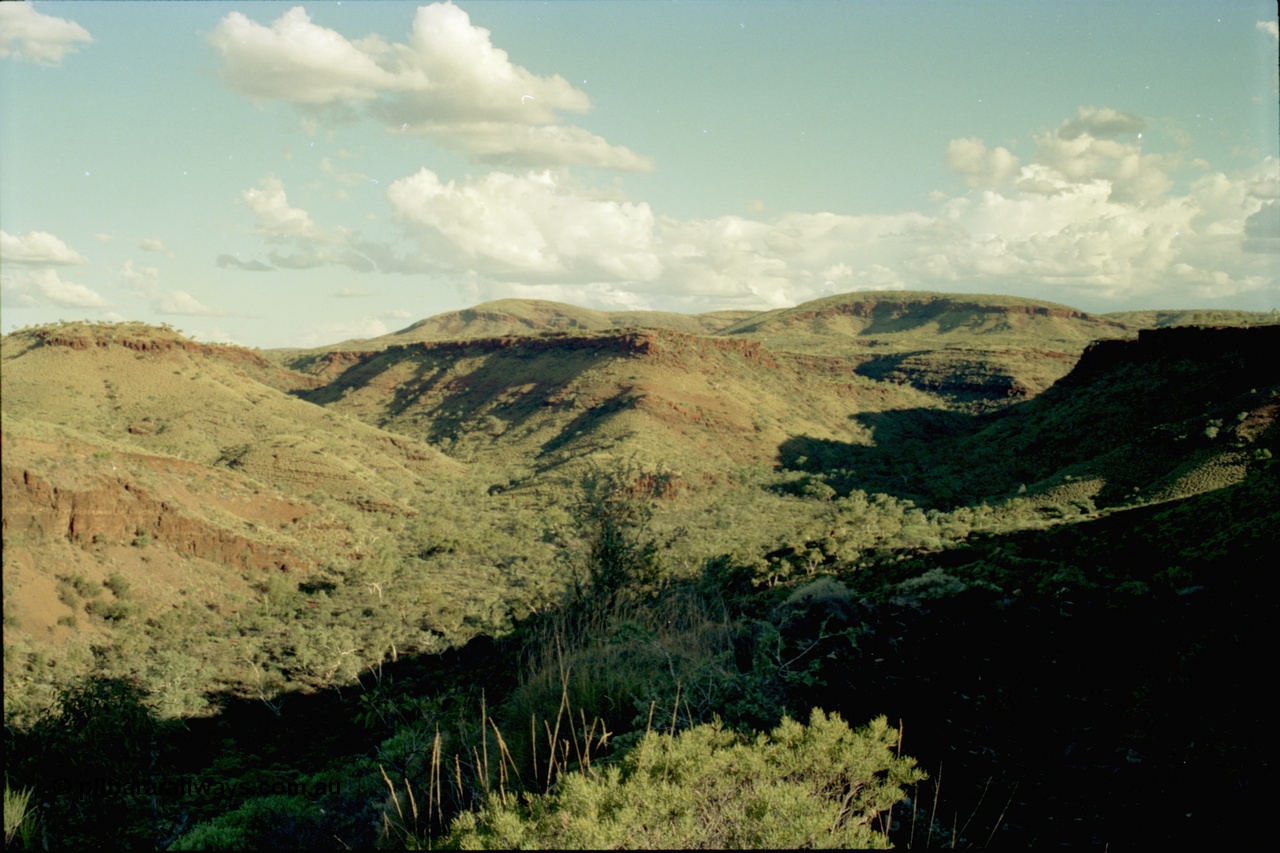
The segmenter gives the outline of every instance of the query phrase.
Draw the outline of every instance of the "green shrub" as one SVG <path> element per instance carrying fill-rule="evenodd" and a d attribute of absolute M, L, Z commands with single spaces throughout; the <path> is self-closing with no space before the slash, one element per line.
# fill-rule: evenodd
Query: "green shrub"
<path fill-rule="evenodd" d="M 94 616 L 109 622 L 118 622 L 126 619 L 133 614 L 133 606 L 125 602 L 117 601 L 106 601 L 96 597 L 85 603 L 85 610 L 90 616 Z"/>
<path fill-rule="evenodd" d="M 108 578 L 103 581 L 103 585 L 111 591 L 117 599 L 125 599 L 130 591 L 131 585 L 127 578 L 117 572 L 113 572 Z"/>
<path fill-rule="evenodd" d="M 719 723 L 697 726 L 673 736 L 649 732 L 619 765 L 566 774 L 547 795 L 491 795 L 479 811 L 465 813 L 455 820 L 446 844 L 470 849 L 533 847 L 584 848 L 805 847 L 887 848 L 887 812 L 904 797 L 903 787 L 925 778 L 912 759 L 897 755 L 898 733 L 881 717 L 854 731 L 840 717 L 814 708 L 808 726 L 786 718 L 772 732 L 751 737 L 725 729 Z"/>

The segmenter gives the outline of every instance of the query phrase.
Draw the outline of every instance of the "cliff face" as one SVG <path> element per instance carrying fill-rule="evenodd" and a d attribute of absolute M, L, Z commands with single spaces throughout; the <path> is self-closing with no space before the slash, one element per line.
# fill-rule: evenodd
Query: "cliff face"
<path fill-rule="evenodd" d="M 0 473 L 3 490 L 3 510 L 0 522 L 6 540 L 15 535 L 62 538 L 86 550 L 100 544 L 127 544 L 144 541 L 167 548 L 180 555 L 200 558 L 222 565 L 261 570 L 311 570 L 311 562 L 283 546 L 235 533 L 185 510 L 176 501 L 165 499 L 123 476 L 94 478 L 76 483 L 57 483 L 22 465 L 5 465 Z M 295 523 L 311 510 L 287 501 L 264 499 L 252 512 L 263 522 L 274 516 L 282 518 L 284 523 Z"/>

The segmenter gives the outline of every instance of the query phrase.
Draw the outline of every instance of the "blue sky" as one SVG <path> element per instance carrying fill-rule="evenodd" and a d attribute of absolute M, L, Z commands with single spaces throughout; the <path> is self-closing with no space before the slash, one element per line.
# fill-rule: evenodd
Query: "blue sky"
<path fill-rule="evenodd" d="M 1008 294 L 1065 303 L 1094 312 L 1149 308 L 1215 307 L 1266 310 L 1280 307 L 1280 141 L 1276 6 L 1269 2 L 911 2 L 621 2 L 353 2 L 339 3 L 0 3 L 0 306 L 3 330 L 61 319 L 141 320 L 174 325 L 197 337 L 263 347 L 311 346 L 390 332 L 423 317 L 504 296 L 553 299 L 594 308 L 696 311 L 780 307 L 847 290 L 910 289 Z"/>

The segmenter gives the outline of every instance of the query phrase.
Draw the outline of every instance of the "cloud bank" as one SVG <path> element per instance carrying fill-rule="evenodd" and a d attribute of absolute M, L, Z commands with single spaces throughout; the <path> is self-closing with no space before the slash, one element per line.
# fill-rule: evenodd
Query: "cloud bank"
<path fill-rule="evenodd" d="M 498 171 L 446 182 L 427 167 L 391 183 L 385 192 L 391 215 L 412 250 L 397 255 L 390 245 L 360 242 L 351 231 L 321 228 L 306 211 L 289 205 L 281 182 L 270 176 L 243 195 L 264 241 L 273 246 L 268 264 L 222 256 L 218 265 L 255 269 L 335 264 L 366 272 L 432 273 L 462 285 L 468 298 L 524 297 L 557 299 L 600 307 L 666 308 L 678 310 L 781 306 L 852 289 L 904 289 L 1042 294 L 1061 302 L 1121 308 L 1158 297 L 1170 305 L 1195 304 L 1278 288 L 1280 260 L 1280 163 L 1270 157 L 1240 175 L 1211 172 L 1179 155 L 1145 153 L 1140 137 L 1145 120 L 1112 109 L 1086 107 L 1054 129 L 1033 135 L 1034 151 L 1025 165 L 1012 152 L 975 138 L 954 139 L 942 153 L 948 168 L 972 189 L 957 193 L 936 192 L 932 209 L 891 215 L 788 213 L 769 220 L 736 215 L 686 221 L 656 214 L 648 204 L 609 197 L 554 170 Z M 1175 175 L 1189 188 L 1174 193 Z"/>
<path fill-rule="evenodd" d="M 589 98 L 559 75 L 541 76 L 517 65 L 452 2 L 419 7 L 403 44 L 372 36 L 354 40 L 314 23 L 300 6 L 288 10 L 267 26 L 230 12 L 209 38 L 222 55 L 222 79 L 236 92 L 253 100 L 285 102 L 315 122 L 376 121 L 391 134 L 422 135 L 459 150 L 492 171 L 447 180 L 426 166 L 387 185 L 387 223 L 401 230 L 398 242 L 365 240 L 348 228 L 323 226 L 287 199 L 282 182 L 270 175 L 242 196 L 269 251 L 260 259 L 219 256 L 218 266 L 254 270 L 343 266 L 354 271 L 424 274 L 462 286 L 469 297 L 536 296 L 589 304 L 698 310 L 785 305 L 844 290 L 904 288 L 1044 294 L 1066 302 L 1121 308 L 1157 297 L 1181 305 L 1280 289 L 1276 248 L 1280 243 L 1280 163 L 1269 157 L 1247 172 L 1227 175 L 1185 155 L 1184 139 L 1162 149 L 1148 138 L 1160 123 L 1107 105 L 1085 105 L 1053 127 L 1033 131 L 1027 144 L 992 145 L 976 136 L 953 138 L 939 155 L 957 184 L 936 190 L 920 211 L 887 215 L 790 212 L 766 218 L 763 202 L 748 206 L 749 214 L 685 221 L 661 215 L 645 203 L 583 185 L 570 176 L 570 165 L 636 172 L 653 169 L 653 161 L 562 119 L 591 110 Z"/>
<path fill-rule="evenodd" d="M 602 200 L 549 172 L 493 172 L 472 180 L 443 182 L 426 168 L 391 185 L 387 193 L 394 214 L 425 253 L 467 276 L 473 290 L 487 297 L 536 294 L 581 302 L 709 309 L 732 305 L 781 306 L 845 290 L 894 288 L 1046 293 L 1063 302 L 1121 306 L 1158 297 L 1172 304 L 1192 304 L 1278 287 L 1280 232 L 1280 164 L 1272 157 L 1239 175 L 1209 172 L 1174 155 L 1145 153 L 1139 138 L 1144 120 L 1114 110 L 1082 108 L 1074 118 L 1034 137 L 1035 152 L 1025 166 L 1010 152 L 971 138 L 953 140 L 944 154 L 950 170 L 975 189 L 959 194 L 938 193 L 932 210 L 891 215 L 789 213 L 768 221 L 734 215 L 702 220 L 681 220 L 655 215 L 647 204 Z M 1187 191 L 1173 192 L 1175 173 L 1190 170 Z"/>

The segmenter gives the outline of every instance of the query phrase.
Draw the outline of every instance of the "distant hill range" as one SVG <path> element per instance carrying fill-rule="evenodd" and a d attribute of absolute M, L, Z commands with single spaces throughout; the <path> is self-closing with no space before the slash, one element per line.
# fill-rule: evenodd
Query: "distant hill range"
<path fill-rule="evenodd" d="M 388 335 L 323 347 L 312 351 L 281 351 L 271 356 L 283 364 L 302 365 L 321 352 L 368 352 L 416 343 L 661 329 L 692 335 L 756 340 L 770 351 L 838 358 L 853 365 L 859 375 L 940 395 L 950 404 L 982 411 L 1035 396 L 1067 373 L 1086 346 L 1096 340 L 1134 337 L 1140 330 L 1179 325 L 1248 326 L 1280 322 L 1280 313 L 1211 310 L 1147 311 L 1092 315 L 1061 304 L 1004 296 L 892 291 L 848 293 L 815 300 L 790 308 L 759 312 L 723 311 L 692 315 L 664 312 L 626 311 L 602 312 L 545 300 L 500 300 L 430 317 Z"/>
<path fill-rule="evenodd" d="M 1280 328 L 1269 315 L 1243 312 L 1136 312 L 1098 316 L 1056 304 L 1003 297 L 891 292 L 845 294 L 768 312 L 599 312 L 546 301 L 503 300 L 429 318 L 385 337 L 306 350 L 259 351 L 194 342 L 171 330 L 135 324 L 62 324 L 21 330 L 3 337 L 3 513 L 6 616 L 29 641 L 57 646 L 112 634 L 111 621 L 73 619 L 58 586 L 78 573 L 98 584 L 114 572 L 131 578 L 148 613 L 198 603 L 200 612 L 228 614 L 251 605 L 266 574 L 285 573 L 295 585 L 411 559 L 440 605 L 412 627 L 421 642 L 482 623 L 489 615 L 463 615 L 459 599 L 533 587 L 526 566 L 554 566 L 556 520 L 585 464 L 627 462 L 670 473 L 677 486 L 670 509 L 709 543 L 763 543 L 796 514 L 821 511 L 776 491 L 810 482 L 818 495 L 876 491 L 931 507 L 1024 505 L 1089 513 L 1156 500 L 1172 500 L 1238 483 L 1275 444 L 1280 374 Z M 387 579 L 368 581 L 379 601 Z"/>

